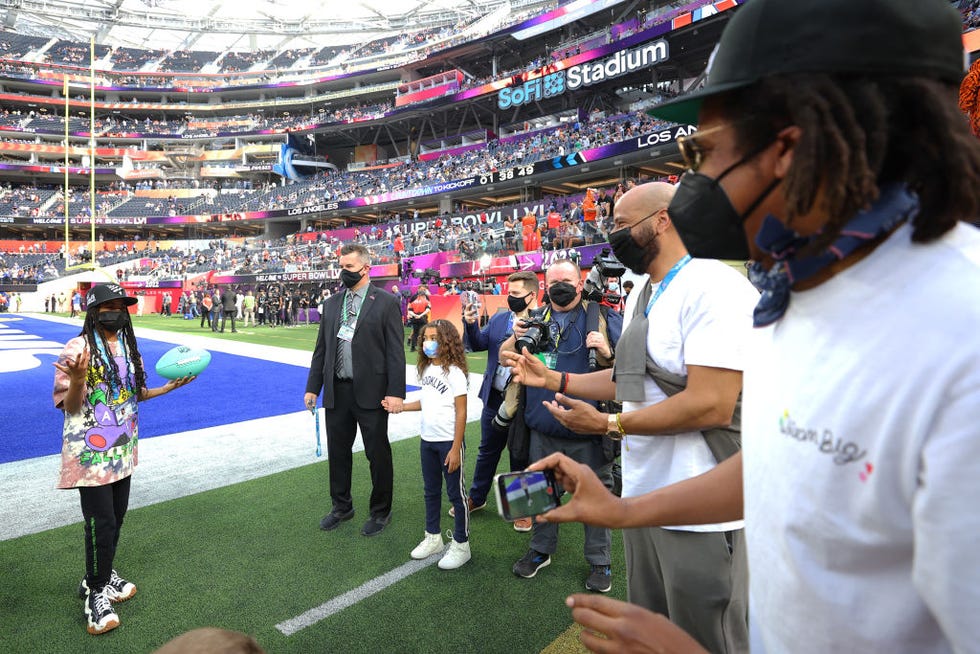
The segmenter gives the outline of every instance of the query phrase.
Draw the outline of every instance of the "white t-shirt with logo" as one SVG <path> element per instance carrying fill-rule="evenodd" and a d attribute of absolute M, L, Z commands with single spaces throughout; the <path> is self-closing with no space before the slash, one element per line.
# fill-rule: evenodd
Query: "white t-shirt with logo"
<path fill-rule="evenodd" d="M 905 225 L 863 260 L 811 290 L 793 294 L 785 317 L 755 334 L 759 342 L 744 375 L 743 438 L 746 535 L 750 565 L 750 612 L 753 652 L 980 652 L 980 273 L 980 232 L 962 223 L 932 245 L 913 245 Z"/>
<path fill-rule="evenodd" d="M 746 346 L 752 327 L 752 312 L 759 294 L 743 275 L 726 264 L 715 260 L 693 259 L 679 271 L 653 305 L 648 317 L 647 353 L 658 365 L 671 373 L 687 376 L 687 365 L 740 370 L 744 367 Z M 622 448 L 623 497 L 637 496 L 708 471 L 717 464 L 700 431 L 661 436 L 627 435 Z M 624 402 L 624 412 L 637 410 L 664 400 L 668 397 L 648 375 L 644 380 L 645 402 Z M 643 284 L 650 283 L 647 275 L 636 281 L 636 288 L 628 298 L 624 314 L 624 331 L 629 324 Z M 743 523 L 738 521 L 723 524 L 671 527 L 688 531 L 725 531 L 741 528 Z"/>
<path fill-rule="evenodd" d="M 434 442 L 454 440 L 455 421 L 456 417 L 455 397 L 467 395 L 468 381 L 462 370 L 456 366 L 449 366 L 448 374 L 442 366 L 429 364 L 424 370 L 419 383 L 421 388 L 420 397 L 422 418 L 421 423 L 421 436 L 423 440 Z"/>

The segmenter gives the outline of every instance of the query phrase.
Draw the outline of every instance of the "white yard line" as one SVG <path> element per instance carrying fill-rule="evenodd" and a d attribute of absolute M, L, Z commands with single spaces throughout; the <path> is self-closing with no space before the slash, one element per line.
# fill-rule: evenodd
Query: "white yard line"
<path fill-rule="evenodd" d="M 423 560 L 413 560 L 367 582 L 358 587 L 305 612 L 300 615 L 277 624 L 275 628 L 285 635 L 290 636 L 301 630 L 325 619 L 391 586 L 414 573 L 434 564 L 440 559 L 442 553 L 437 553 Z"/>

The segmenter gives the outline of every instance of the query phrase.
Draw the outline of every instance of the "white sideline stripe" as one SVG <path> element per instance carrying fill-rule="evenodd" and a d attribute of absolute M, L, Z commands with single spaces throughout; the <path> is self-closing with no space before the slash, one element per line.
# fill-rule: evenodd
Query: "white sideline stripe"
<path fill-rule="evenodd" d="M 134 509 L 293 469 L 326 460 L 326 437 L 323 414 L 320 407 L 324 457 L 315 458 L 314 419 L 309 411 L 300 411 L 140 440 L 140 461 L 135 472 L 129 508 Z M 60 465 L 60 453 L 47 456 L 0 464 L 0 534 L 1 541 L 80 522 L 77 491 L 56 489 Z M 404 412 L 389 417 L 389 442 L 394 442 L 419 436 L 421 412 Z M 468 402 L 468 422 L 479 420 L 483 404 L 478 396 L 482 376 L 471 372 Z M 416 384 L 416 368 L 407 365 L 407 381 Z M 352 449 L 356 453 L 364 450 L 359 434 Z M 301 387 L 296 394 L 298 405 L 303 401 Z M 419 391 L 409 392 L 409 399 L 416 399 Z M 330 502 L 324 493 L 325 506 Z"/>
<path fill-rule="evenodd" d="M 300 615 L 277 624 L 275 628 L 286 636 L 290 636 L 303 629 L 313 625 L 391 586 L 405 578 L 437 562 L 442 554 L 438 553 L 423 560 L 413 560 L 369 581 L 354 589 L 332 599 Z"/>

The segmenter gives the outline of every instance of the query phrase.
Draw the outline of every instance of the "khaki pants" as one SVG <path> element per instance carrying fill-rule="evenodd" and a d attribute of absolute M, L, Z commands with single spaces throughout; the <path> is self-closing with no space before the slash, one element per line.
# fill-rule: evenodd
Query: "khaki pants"
<path fill-rule="evenodd" d="M 742 530 L 726 532 L 693 532 L 650 527 L 623 530 L 627 569 L 627 593 L 628 601 L 664 615 L 691 635 L 713 654 L 728 654 L 748 652 L 748 578 L 744 538 Z"/>

